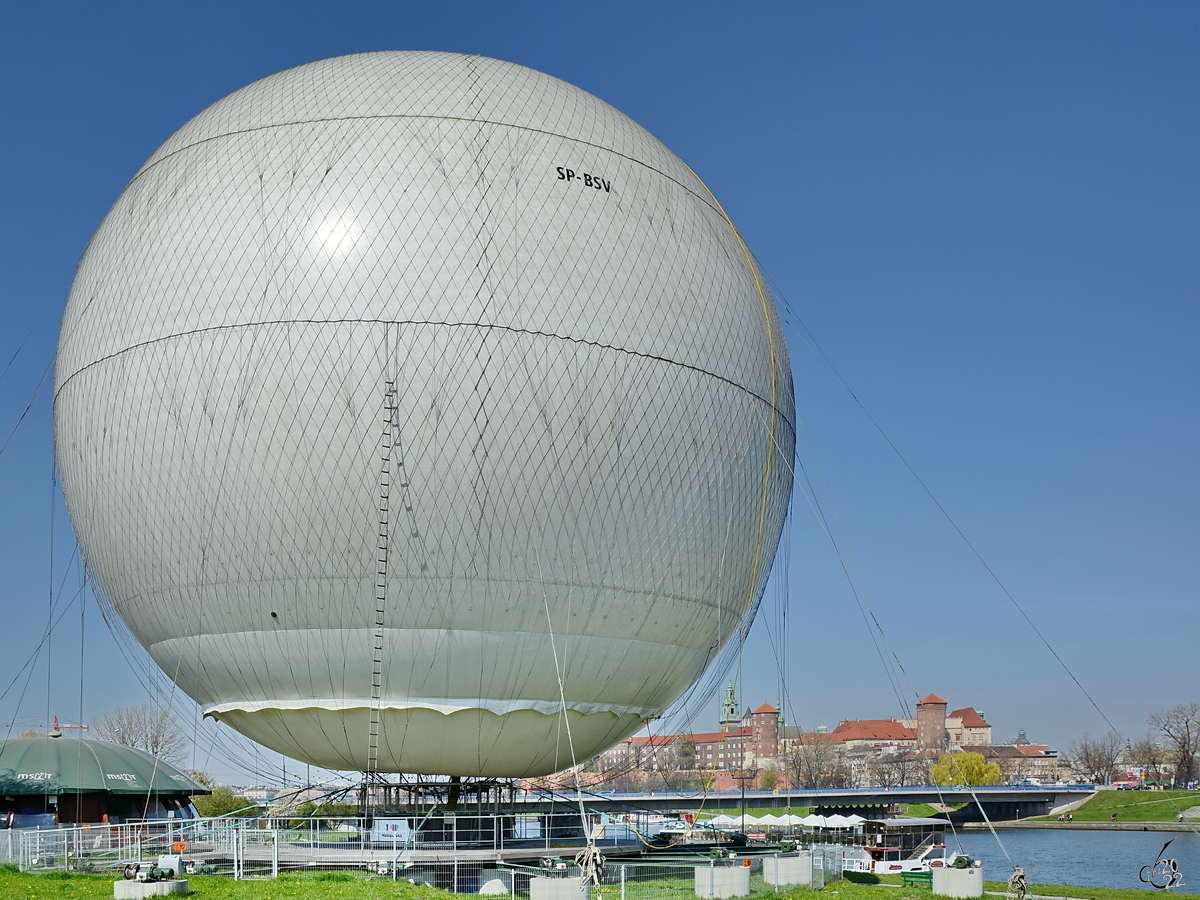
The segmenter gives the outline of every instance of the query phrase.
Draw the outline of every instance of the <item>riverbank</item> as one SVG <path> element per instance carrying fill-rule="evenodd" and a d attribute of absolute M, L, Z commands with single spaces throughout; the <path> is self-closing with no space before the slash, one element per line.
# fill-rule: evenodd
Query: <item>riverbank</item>
<path fill-rule="evenodd" d="M 889 880 L 878 884 L 866 884 L 847 881 L 829 883 L 822 893 L 833 893 L 838 895 L 840 900 L 879 900 L 880 894 L 884 894 L 889 900 L 933 900 L 931 890 L 927 887 L 901 886 L 897 877 L 881 876 Z M 1153 893 L 1147 890 L 1052 884 L 1028 884 L 1029 900 L 1146 900 Z M 1006 882 L 986 880 L 984 885 L 985 896 L 1008 897 Z M 812 892 L 802 891 L 798 894 L 791 892 L 781 892 L 780 896 L 792 900 L 808 895 L 812 896 Z"/>
<path fill-rule="evenodd" d="M 1017 820 L 991 823 L 996 830 L 1046 830 L 1105 831 L 1192 832 L 1200 828 L 1200 823 L 1189 825 L 1185 823 L 1141 821 L 1125 822 L 1075 822 L 1071 823 L 1041 820 Z M 965 831 L 989 831 L 987 823 L 966 823 L 955 827 Z"/>
<path fill-rule="evenodd" d="M 1070 811 L 1074 818 L 1074 824 L 1087 823 L 1109 824 L 1114 813 L 1118 816 L 1118 823 L 1152 823 L 1175 824 L 1180 813 L 1188 813 L 1200 803 L 1200 792 L 1174 789 L 1176 790 L 1134 791 L 1099 790 L 1074 809 L 1058 808 L 1053 815 L 1037 817 L 1037 820 L 1056 826 L 1058 813 Z"/>

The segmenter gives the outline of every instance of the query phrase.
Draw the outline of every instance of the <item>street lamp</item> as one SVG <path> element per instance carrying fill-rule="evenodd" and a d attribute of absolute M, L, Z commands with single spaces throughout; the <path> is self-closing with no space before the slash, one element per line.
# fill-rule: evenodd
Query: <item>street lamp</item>
<path fill-rule="evenodd" d="M 745 797 L 745 785 L 747 780 L 756 779 L 758 772 L 757 766 L 746 770 L 732 776 L 739 781 L 741 789 L 741 833 L 745 835 L 745 816 L 746 812 Z"/>

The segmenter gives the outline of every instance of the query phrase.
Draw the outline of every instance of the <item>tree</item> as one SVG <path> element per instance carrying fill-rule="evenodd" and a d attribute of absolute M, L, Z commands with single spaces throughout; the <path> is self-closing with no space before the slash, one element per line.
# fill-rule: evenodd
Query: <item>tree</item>
<path fill-rule="evenodd" d="M 935 784 L 943 786 L 954 785 L 990 785 L 999 783 L 1002 773 L 999 765 L 994 762 L 988 763 L 982 754 L 971 752 L 945 753 L 932 765 L 930 771 L 931 778 Z"/>
<path fill-rule="evenodd" d="M 218 785 L 211 788 L 211 793 L 207 795 L 192 795 L 191 800 L 202 817 L 215 817 L 233 814 L 240 816 L 251 816 L 255 814 L 255 804 L 246 797 L 236 794 L 228 787 L 224 785 Z"/>
<path fill-rule="evenodd" d="M 1118 758 L 1123 748 L 1123 741 L 1118 733 L 1111 731 L 1103 736 L 1094 738 L 1086 731 L 1068 747 L 1068 754 L 1075 770 L 1096 784 L 1109 783 Z"/>
<path fill-rule="evenodd" d="M 1175 769 L 1175 783 L 1179 786 L 1186 786 L 1197 778 L 1197 754 L 1200 750 L 1200 703 L 1182 704 L 1150 714 L 1147 722 L 1163 736 L 1170 750 Z"/>
<path fill-rule="evenodd" d="M 778 779 L 776 773 L 770 770 L 766 770 L 760 774 L 758 788 L 760 790 L 773 790 L 777 787 Z"/>
<path fill-rule="evenodd" d="M 1153 734 L 1148 734 L 1131 743 L 1130 756 L 1133 763 L 1142 769 L 1143 781 L 1157 783 L 1163 780 L 1167 771 L 1170 753 Z"/>
<path fill-rule="evenodd" d="M 120 707 L 112 710 L 89 726 L 91 734 L 99 739 L 142 750 L 172 764 L 178 764 L 183 761 L 187 740 L 172 718 L 168 709 L 164 707 L 153 708 L 144 704 L 136 707 Z"/>
<path fill-rule="evenodd" d="M 881 754 L 871 768 L 871 777 L 876 786 L 907 786 L 928 784 L 930 780 L 930 765 L 928 759 L 909 750 L 901 749 L 889 754 Z"/>
<path fill-rule="evenodd" d="M 693 733 L 689 730 L 680 733 L 675 737 L 676 755 L 679 770 L 684 771 L 690 771 L 695 769 L 696 757 L 697 752 Z"/>
<path fill-rule="evenodd" d="M 307 818 L 340 818 L 357 816 L 359 812 L 359 806 L 351 801 L 341 800 L 323 800 L 317 801 L 309 800 L 299 805 L 296 815 Z"/>
<path fill-rule="evenodd" d="M 803 789 L 853 787 L 854 778 L 842 745 L 813 734 L 811 743 L 803 741 L 806 735 L 793 744 L 785 757 L 789 772 L 789 783 L 792 787 Z"/>

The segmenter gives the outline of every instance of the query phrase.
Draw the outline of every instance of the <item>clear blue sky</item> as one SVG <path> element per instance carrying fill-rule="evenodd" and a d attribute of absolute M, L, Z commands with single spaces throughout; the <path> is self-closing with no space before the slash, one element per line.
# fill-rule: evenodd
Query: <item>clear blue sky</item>
<path fill-rule="evenodd" d="M 251 80 L 322 57 L 375 49 L 441 49 L 485 54 L 540 69 L 597 94 L 648 128 L 696 170 L 720 199 L 790 306 L 866 406 L 1119 729 L 1139 735 L 1148 710 L 1200 698 L 1195 672 L 1198 645 L 1197 288 L 1200 283 L 1200 6 L 1187 3 L 914 3 L 658 3 L 215 3 L 8 4 L 0 37 L 0 367 L 50 302 L 46 317 L 0 383 L 0 442 L 10 433 L 50 360 L 72 267 L 110 204 L 152 151 L 198 110 Z M 1062 747 L 1081 731 L 1104 732 L 1105 725 L 856 406 L 791 328 L 789 333 L 806 470 L 827 483 L 821 507 L 839 519 L 863 587 L 918 692 L 983 709 L 1003 740 L 1025 726 L 1031 739 Z M 901 711 L 837 560 L 799 495 L 790 532 L 791 720 L 807 727 Z M 0 457 L 0 594 L 8 640 L 0 669 L 2 690 L 43 634 L 51 582 L 65 582 L 64 605 L 78 585 L 62 501 L 52 505 L 49 386 Z M 0 701 L 2 724 L 80 718 L 79 607 L 55 630 L 49 704 L 44 656 L 18 707 L 23 680 Z M 83 718 L 146 698 L 91 606 L 88 610 Z M 770 590 L 743 666 L 743 702 L 777 702 L 776 671 L 766 629 L 783 588 Z"/>

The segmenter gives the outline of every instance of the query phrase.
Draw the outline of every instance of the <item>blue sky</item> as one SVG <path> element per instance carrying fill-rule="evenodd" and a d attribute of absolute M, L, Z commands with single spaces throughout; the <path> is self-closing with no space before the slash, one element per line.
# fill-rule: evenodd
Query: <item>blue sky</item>
<path fill-rule="evenodd" d="M 322 57 L 375 49 L 441 49 L 485 54 L 540 69 L 595 93 L 651 130 L 704 178 L 739 227 L 798 321 L 807 327 L 854 392 L 1116 726 L 1136 737 L 1149 710 L 1200 698 L 1194 674 L 1198 628 L 1197 298 L 1200 270 L 1200 106 L 1200 7 L 1190 4 L 744 3 L 593 4 L 228 3 L 10 4 L 0 34 L 0 211 L 0 368 L 49 303 L 47 314 L 0 382 L 0 442 L 10 433 L 50 361 L 73 266 L 110 204 L 152 151 L 199 109 L 260 76 Z M 843 530 L 842 548 L 917 691 L 983 709 L 1003 740 L 1024 726 L 1032 739 L 1062 747 L 1080 732 L 1108 728 L 845 391 L 791 325 L 789 331 L 805 466 Z M 799 495 L 788 540 L 789 719 L 807 727 L 901 712 L 833 550 Z M 10 642 L 0 669 L 1 691 L 42 637 L 52 581 L 64 605 L 79 585 L 64 508 L 53 501 L 49 388 L 44 388 L 0 459 L 0 597 Z M 48 703 L 45 656 L 22 694 L 23 678 L 0 702 L 2 725 L 80 718 L 79 606 L 54 633 Z M 82 718 L 146 698 L 91 605 L 87 610 Z M 751 705 L 780 698 L 770 636 L 786 586 L 770 589 L 745 657 L 741 699 Z"/>

